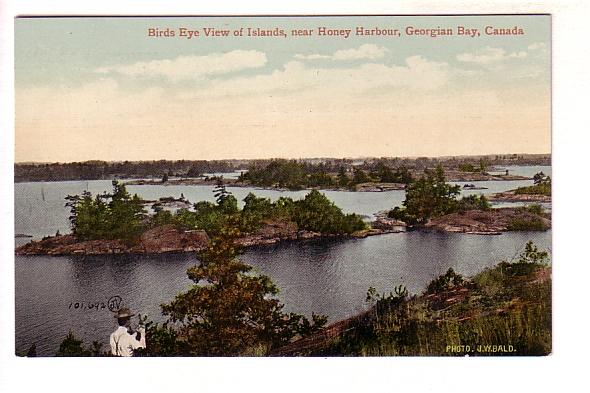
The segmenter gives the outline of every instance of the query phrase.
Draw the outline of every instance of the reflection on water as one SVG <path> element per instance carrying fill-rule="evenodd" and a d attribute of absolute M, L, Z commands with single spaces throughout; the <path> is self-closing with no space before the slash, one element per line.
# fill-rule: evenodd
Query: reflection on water
<path fill-rule="evenodd" d="M 257 272 L 270 276 L 280 289 L 279 297 L 286 305 L 286 310 L 310 315 L 314 312 L 328 315 L 331 322 L 353 315 L 365 307 L 364 301 L 367 289 L 372 285 L 380 291 L 391 291 L 395 285 L 404 284 L 412 294 L 421 292 L 429 281 L 451 267 L 464 275 L 471 275 L 503 259 L 513 258 L 530 238 L 543 249 L 550 249 L 551 233 L 526 232 L 489 236 L 409 232 L 352 240 L 312 241 L 301 243 L 287 243 L 250 249 L 242 257 L 244 261 L 253 265 Z M 17 352 L 25 352 L 32 343 L 36 343 L 39 354 L 49 355 L 55 353 L 61 341 L 70 329 L 89 343 L 96 340 L 107 345 L 108 336 L 115 327 L 115 321 L 107 308 L 87 310 L 70 307 L 71 302 L 106 302 L 111 296 L 120 295 L 127 306 L 160 321 L 159 304 L 171 301 L 176 294 L 187 289 L 191 284 L 186 275 L 186 269 L 198 262 L 193 254 L 180 255 L 138 256 L 51 257 L 43 256 L 16 256 L 16 332 Z"/>

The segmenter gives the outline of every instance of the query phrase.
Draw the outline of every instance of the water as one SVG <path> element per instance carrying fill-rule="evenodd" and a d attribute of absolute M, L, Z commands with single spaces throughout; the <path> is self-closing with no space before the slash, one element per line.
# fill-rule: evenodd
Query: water
<path fill-rule="evenodd" d="M 15 184 L 15 233 L 29 235 L 36 239 L 55 234 L 58 229 L 61 234 L 70 232 L 68 217 L 70 213 L 68 208 L 64 206 L 66 195 L 80 194 L 86 189 L 95 194 L 112 190 L 111 181 L 72 181 L 70 182 L 41 182 L 19 183 Z M 400 205 L 404 198 L 404 191 L 395 191 L 375 193 L 362 193 L 341 191 L 321 191 L 346 213 L 355 213 L 370 217 L 376 212 L 389 209 Z M 138 195 L 147 200 L 156 200 L 161 197 L 171 196 L 178 197 L 182 194 L 191 202 L 195 202 L 204 200 L 214 202 L 213 186 L 148 185 L 131 185 L 126 187 L 130 193 Z M 310 191 L 283 191 L 258 189 L 253 187 L 231 187 L 227 189 L 238 199 L 239 207 L 243 207 L 243 200 L 251 191 L 259 197 L 266 197 L 274 201 L 283 196 L 299 199 L 304 197 Z M 21 238 L 16 240 L 19 245 L 31 239 Z"/>
<path fill-rule="evenodd" d="M 36 239 L 55 234 L 59 230 L 62 234 L 70 231 L 68 220 L 69 211 L 64 205 L 64 196 L 69 195 L 80 194 L 86 189 L 94 194 L 112 190 L 111 181 L 107 180 L 91 181 L 43 182 L 15 183 L 15 233 L 29 235 Z M 321 191 L 346 213 L 356 213 L 371 218 L 375 213 L 400 206 L 405 196 L 404 191 L 372 192 L 363 193 L 342 191 Z M 128 191 L 148 200 L 155 200 L 161 197 L 172 196 L 178 197 L 182 194 L 192 202 L 205 200 L 214 202 L 213 186 L 148 185 L 127 186 Z M 229 189 L 237 198 L 240 206 L 243 206 L 243 200 L 250 191 L 260 197 L 267 197 L 274 201 L 283 195 L 296 199 L 304 197 L 308 191 L 283 191 L 258 189 L 253 187 L 230 187 Z M 503 181 L 459 182 L 453 183 L 461 185 L 471 183 L 488 188 L 483 190 L 462 190 L 460 195 L 481 194 L 486 195 L 533 184 L 531 180 L 523 181 Z M 552 167 L 544 166 L 514 166 L 506 168 L 514 174 L 529 176 L 541 171 L 550 176 Z M 28 242 L 28 238 L 20 238 L 15 240 L 18 245 Z M 500 206 L 513 206 L 513 204 L 503 204 Z"/>
<path fill-rule="evenodd" d="M 461 274 L 471 275 L 504 259 L 514 258 L 528 240 L 532 240 L 543 249 L 551 249 L 551 236 L 551 231 L 508 233 L 498 236 L 485 236 L 412 232 L 343 241 L 313 241 L 256 247 L 248 250 L 243 256 L 244 261 L 253 265 L 256 271 L 270 276 L 281 290 L 279 297 L 288 310 L 310 316 L 312 312 L 328 315 L 330 323 L 352 315 L 364 309 L 366 291 L 371 285 L 379 291 L 391 291 L 395 285 L 404 284 L 411 293 L 420 293 L 430 280 L 452 267 Z M 80 257 L 15 256 L 16 284 L 16 353 L 25 353 L 33 342 L 39 355 L 53 355 L 70 329 L 88 344 L 97 339 L 108 349 L 108 336 L 117 326 L 108 308 L 91 309 L 75 307 L 76 303 L 107 303 L 112 296 L 119 295 L 127 306 L 160 321 L 159 304 L 171 301 L 177 293 L 187 290 L 191 284 L 186 275 L 186 269 L 198 262 L 194 254 L 151 256 L 104 256 Z M 15 232 L 39 237 L 68 232 L 68 209 L 63 206 L 65 194 L 80 194 L 85 188 L 94 193 L 110 190 L 110 181 L 85 182 L 23 183 L 15 184 Z M 376 193 L 327 192 L 327 196 L 345 211 L 368 215 L 399 205 L 404 198 L 403 191 Z M 212 186 L 130 186 L 129 191 L 148 199 L 184 194 L 190 201 L 213 200 Z M 284 192 L 246 188 L 230 188 L 240 201 L 250 192 L 273 199 L 283 196 L 302 197 L 306 192 Z M 515 188 L 515 182 L 492 182 L 496 190 L 501 191 Z M 19 238 L 14 242 L 21 245 L 31 239 Z"/>
<path fill-rule="evenodd" d="M 241 258 L 254 266 L 257 272 L 270 276 L 281 291 L 279 297 L 286 305 L 286 310 L 300 313 L 310 316 L 312 312 L 328 315 L 330 323 L 352 315 L 364 309 L 366 291 L 371 285 L 381 292 L 391 291 L 395 285 L 404 284 L 411 293 L 420 293 L 431 280 L 451 267 L 461 274 L 471 275 L 504 259 L 511 259 L 521 251 L 526 241 L 532 240 L 543 249 L 550 249 L 551 233 L 513 233 L 496 236 L 480 236 L 411 232 L 386 235 L 347 241 L 315 241 L 259 247 L 248 250 Z M 63 257 L 33 256 L 16 256 L 16 353 L 25 353 L 32 343 L 36 343 L 39 355 L 53 355 L 70 329 L 87 343 L 97 340 L 107 348 L 109 335 L 115 328 L 115 321 L 108 309 L 75 309 L 75 302 L 93 303 L 98 302 L 107 303 L 109 298 L 118 294 L 123 300 L 124 304 L 161 322 L 159 304 L 170 302 L 176 294 L 187 290 L 192 282 L 186 277 L 186 269 L 198 262 L 193 254 L 184 255 Z"/>
<path fill-rule="evenodd" d="M 508 169 L 510 175 L 517 175 L 529 177 L 533 177 L 537 173 L 542 172 L 548 176 L 552 176 L 552 166 L 499 166 L 493 168 L 489 170 L 489 173 L 494 174 L 498 173 L 500 174 L 504 174 L 506 169 Z"/>

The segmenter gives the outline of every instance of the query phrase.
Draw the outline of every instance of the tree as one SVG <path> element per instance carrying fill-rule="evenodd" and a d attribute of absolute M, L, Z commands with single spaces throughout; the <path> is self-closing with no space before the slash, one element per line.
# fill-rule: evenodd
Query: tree
<path fill-rule="evenodd" d="M 488 166 L 487 160 L 486 162 L 484 159 L 480 159 L 479 164 L 479 171 L 484 174 L 485 174 Z"/>
<path fill-rule="evenodd" d="M 375 177 L 381 182 L 394 182 L 394 174 L 392 170 L 382 161 L 378 161 L 371 172 L 371 176 Z"/>
<path fill-rule="evenodd" d="M 216 186 L 214 190 L 214 194 L 217 203 L 222 213 L 229 214 L 233 214 L 238 212 L 237 199 L 228 191 L 223 183 L 223 177 L 218 178 Z"/>
<path fill-rule="evenodd" d="M 113 193 L 110 201 L 108 205 L 109 214 L 110 238 L 121 239 L 130 242 L 135 241 L 143 231 L 143 218 L 145 214 L 141 199 L 136 194 L 132 196 L 127 192 L 125 185 L 113 179 Z"/>
<path fill-rule="evenodd" d="M 146 213 L 141 200 L 137 195 L 131 196 L 127 191 L 125 185 L 113 180 L 113 194 L 100 194 L 93 198 L 91 192 L 85 191 L 81 195 L 67 196 L 65 206 L 70 208 L 71 213 L 69 218 L 72 231 L 78 240 L 115 239 L 123 240 L 130 243 L 136 241 L 144 227 L 143 220 Z"/>
<path fill-rule="evenodd" d="M 534 185 L 538 186 L 548 184 L 552 183 L 551 182 L 551 177 L 547 176 L 542 172 L 537 172 L 533 177 Z"/>
<path fill-rule="evenodd" d="M 340 187 L 345 187 L 349 185 L 350 180 L 347 175 L 345 169 L 342 165 L 339 169 L 338 175 L 337 176 L 337 180 Z"/>
<path fill-rule="evenodd" d="M 487 199 L 484 195 L 470 195 L 464 197 L 458 201 L 457 207 L 458 211 L 463 212 L 470 210 L 490 210 L 491 206 Z"/>
<path fill-rule="evenodd" d="M 266 354 L 272 348 L 285 344 L 297 334 L 307 334 L 320 328 L 326 322 L 325 318 L 314 317 L 314 323 L 310 324 L 305 317 L 293 313 L 287 314 L 282 312 L 283 306 L 276 298 L 278 289 L 267 276 L 251 274 L 252 267 L 236 259 L 240 251 L 234 243 L 240 234 L 238 227 L 239 222 L 229 220 L 211 240 L 209 247 L 199 255 L 200 264 L 188 269 L 187 275 L 195 283 L 187 292 L 177 295 L 171 303 L 162 305 L 163 314 L 168 316 L 168 323 L 176 326 L 173 335 L 168 328 L 168 333 L 159 335 L 176 342 L 172 347 L 182 355 L 203 356 L 218 356 L 260 354 Z M 150 337 L 148 334 L 148 350 Z"/>
<path fill-rule="evenodd" d="M 406 193 L 406 197 L 402 204 L 405 208 L 405 212 L 409 221 L 420 224 L 425 223 L 428 219 L 450 213 L 457 209 L 457 202 L 456 198 L 460 191 L 460 186 L 456 185 L 452 185 L 445 182 L 444 171 L 441 165 L 438 165 L 435 170 L 425 170 L 423 177 L 407 186 Z"/>
<path fill-rule="evenodd" d="M 244 199 L 245 204 L 241 213 L 241 224 L 240 228 L 244 231 L 251 232 L 257 229 L 261 224 L 262 220 L 271 216 L 273 212 L 273 205 L 269 198 L 258 198 L 253 193 L 249 193 Z"/>
<path fill-rule="evenodd" d="M 364 171 L 358 168 L 354 168 L 354 172 L 353 176 L 352 183 L 357 184 L 365 183 L 370 181 L 371 180 L 366 174 Z"/>
<path fill-rule="evenodd" d="M 345 215 L 339 207 L 338 207 L 323 194 L 316 190 L 312 190 L 307 194 L 303 200 L 296 201 L 294 215 L 291 219 L 296 222 L 299 228 L 317 232 L 338 234 L 351 233 L 365 228 L 365 224 L 360 217 L 354 214 Z"/>
<path fill-rule="evenodd" d="M 393 182 L 401 183 L 406 184 L 410 184 L 413 180 L 413 178 L 409 170 L 404 166 L 400 166 L 396 171 L 393 176 Z"/>

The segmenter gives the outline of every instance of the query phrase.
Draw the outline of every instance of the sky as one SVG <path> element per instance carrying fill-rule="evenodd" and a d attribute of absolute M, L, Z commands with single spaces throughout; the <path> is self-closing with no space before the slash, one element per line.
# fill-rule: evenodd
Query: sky
<path fill-rule="evenodd" d="M 440 156 L 509 153 L 551 153 L 551 118 L 550 17 L 545 15 L 524 16 L 400 17 L 310 17 L 80 18 L 18 18 L 15 27 L 15 162 L 65 162 L 95 160 L 124 160 L 260 158 Z M 399 36 L 355 35 L 357 27 L 399 30 Z M 406 29 L 452 29 L 453 36 L 408 35 Z M 486 26 L 523 29 L 521 35 L 485 35 Z M 248 36 L 248 29 L 284 30 L 286 37 Z M 228 37 L 206 37 L 204 28 L 228 30 Z M 174 31 L 175 37 L 149 36 L 150 29 Z M 459 26 L 478 30 L 479 36 L 457 35 Z M 199 37 L 180 37 L 180 28 L 199 32 Z M 310 29 L 312 36 L 292 36 L 292 30 Z M 344 34 L 318 36 L 320 28 Z"/>

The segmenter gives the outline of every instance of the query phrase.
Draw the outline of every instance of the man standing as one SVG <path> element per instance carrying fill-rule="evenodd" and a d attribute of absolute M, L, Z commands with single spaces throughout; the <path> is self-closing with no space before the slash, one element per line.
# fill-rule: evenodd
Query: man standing
<path fill-rule="evenodd" d="M 145 330 L 140 327 L 136 333 L 131 328 L 131 317 L 134 316 L 128 308 L 121 308 L 114 317 L 117 318 L 118 324 L 119 326 L 117 330 L 110 335 L 110 339 L 111 353 L 116 356 L 120 356 L 127 357 L 132 356 L 134 348 L 146 348 L 145 335 Z"/>

